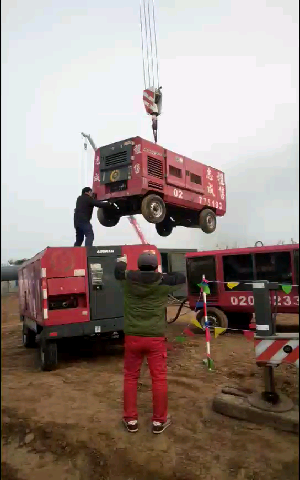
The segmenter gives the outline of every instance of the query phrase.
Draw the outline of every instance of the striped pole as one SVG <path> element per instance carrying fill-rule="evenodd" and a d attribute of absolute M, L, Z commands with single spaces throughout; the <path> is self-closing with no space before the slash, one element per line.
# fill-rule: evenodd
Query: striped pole
<path fill-rule="evenodd" d="M 210 354 L 210 347 L 211 337 L 210 330 L 208 322 L 207 313 L 207 308 L 206 293 L 202 286 L 203 304 L 204 316 L 205 324 L 205 328 L 206 348 L 206 359 L 202 362 L 207 365 L 209 371 L 212 371 L 214 368 L 214 364 Z M 205 276 L 206 275 L 203 275 L 202 280 L 203 283 L 206 283 Z"/>

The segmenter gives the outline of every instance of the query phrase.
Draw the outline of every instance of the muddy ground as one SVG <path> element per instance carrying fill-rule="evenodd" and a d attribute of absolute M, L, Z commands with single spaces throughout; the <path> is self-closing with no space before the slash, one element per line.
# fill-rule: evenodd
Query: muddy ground
<path fill-rule="evenodd" d="M 37 368 L 35 350 L 26 350 L 21 343 L 21 327 L 18 316 L 18 299 L 11 295 L 2 299 L 2 480 L 11 480 L 189 480 L 199 479 L 214 480 L 294 480 L 298 479 L 298 439 L 295 435 L 224 417 L 211 411 L 211 403 L 214 395 L 224 386 L 242 386 L 260 390 L 262 386 L 262 373 L 254 363 L 253 344 L 241 334 L 228 333 L 212 341 L 212 354 L 217 370 L 210 374 L 201 363 L 206 349 L 202 333 L 191 337 L 181 344 L 172 341 L 184 328 L 183 322 L 188 322 L 189 316 L 183 316 L 180 323 L 169 326 L 168 337 L 174 348 L 168 352 L 169 378 L 169 406 L 174 424 L 161 435 L 155 437 L 150 431 L 151 411 L 151 385 L 147 370 L 143 368 L 139 396 L 140 430 L 137 434 L 128 434 L 121 425 L 122 371 L 123 354 L 122 347 L 104 348 L 101 344 L 92 349 L 71 343 L 61 344 L 57 371 L 41 373 Z M 298 404 L 298 374 L 293 366 L 284 366 L 275 370 L 278 389 L 288 395 Z M 296 321 L 292 318 L 283 317 L 283 322 Z"/>

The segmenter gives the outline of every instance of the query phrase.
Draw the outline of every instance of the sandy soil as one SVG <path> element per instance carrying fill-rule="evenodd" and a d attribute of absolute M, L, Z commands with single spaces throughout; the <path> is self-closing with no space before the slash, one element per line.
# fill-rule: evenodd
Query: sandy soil
<path fill-rule="evenodd" d="M 175 343 L 174 338 L 181 333 L 189 316 L 180 317 L 180 322 L 169 327 L 168 335 L 171 346 L 168 357 L 169 373 L 169 402 L 173 425 L 161 435 L 155 436 L 150 432 L 151 409 L 151 384 L 148 371 L 143 367 L 139 395 L 140 431 L 136 434 L 129 434 L 121 427 L 122 370 L 123 354 L 122 347 L 105 347 L 101 343 L 94 347 L 66 342 L 60 345 L 59 364 L 57 371 L 41 373 L 37 368 L 35 350 L 26 350 L 21 343 L 21 325 L 19 321 L 17 297 L 11 296 L 2 298 L 2 480 L 21 480 L 192 480 L 196 479 L 217 480 L 273 480 L 298 479 L 298 438 L 294 435 L 224 417 L 213 412 L 210 406 L 214 395 L 224 386 L 242 386 L 260 390 L 263 386 L 261 370 L 254 363 L 253 345 L 242 334 L 228 333 L 212 341 L 212 355 L 216 368 L 215 372 L 209 373 L 202 364 L 205 351 L 205 342 L 202 334 L 189 337 L 183 344 Z M 276 380 L 279 390 L 290 396 L 298 405 L 298 373 L 292 365 L 276 368 Z M 281 317 L 284 323 L 295 322 L 295 318 Z"/>

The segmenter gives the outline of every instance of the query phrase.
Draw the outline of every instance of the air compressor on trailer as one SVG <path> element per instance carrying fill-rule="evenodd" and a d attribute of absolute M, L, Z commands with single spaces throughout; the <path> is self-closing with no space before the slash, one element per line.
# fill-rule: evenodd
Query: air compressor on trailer
<path fill-rule="evenodd" d="M 98 335 L 112 335 L 117 333 L 122 337 L 124 328 L 123 295 L 122 289 L 114 274 L 114 270 L 117 258 L 126 256 L 128 269 L 136 270 L 139 255 L 147 250 L 157 255 L 158 261 L 158 268 L 161 272 L 161 255 L 155 246 L 142 244 L 136 245 L 93 247 L 67 247 L 47 248 L 28 261 L 21 265 L 18 273 L 19 287 L 20 318 L 23 324 L 23 343 L 25 347 L 34 347 L 39 342 L 39 357 L 42 370 L 52 370 L 57 365 L 57 339 Z"/>
<path fill-rule="evenodd" d="M 113 200 L 117 207 L 117 211 L 109 211 L 105 209 L 98 209 L 98 220 L 103 226 L 110 227 L 116 226 L 122 216 L 135 215 L 141 213 L 148 222 L 154 223 L 158 234 L 165 237 L 171 234 L 174 227 L 179 226 L 195 228 L 201 228 L 207 234 L 214 232 L 216 228 L 216 217 L 226 215 L 226 191 L 224 173 L 216 169 L 173 152 L 139 137 L 135 137 L 98 148 L 95 153 L 94 167 L 93 190 L 98 200 Z"/>

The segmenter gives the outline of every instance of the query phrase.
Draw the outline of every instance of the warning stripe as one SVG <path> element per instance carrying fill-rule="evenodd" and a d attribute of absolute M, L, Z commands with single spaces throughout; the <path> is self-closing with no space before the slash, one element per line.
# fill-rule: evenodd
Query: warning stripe
<path fill-rule="evenodd" d="M 255 339 L 255 346 L 256 362 L 263 364 L 270 363 L 278 365 L 282 363 L 286 363 L 299 365 L 299 339 L 283 339 L 271 340 L 263 339 L 259 340 Z M 292 351 L 289 353 L 284 351 L 285 346 L 291 347 Z"/>
<path fill-rule="evenodd" d="M 43 299 L 42 300 L 43 316 L 44 320 L 48 319 L 48 310 L 47 289 L 46 274 L 46 269 L 42 269 L 44 270 L 42 280 L 41 282 Z"/>
<path fill-rule="evenodd" d="M 256 355 L 257 361 L 266 361 L 271 359 L 279 350 L 283 348 L 286 343 L 287 343 L 286 340 L 276 340 L 271 343 L 271 344 L 267 341 L 262 340 L 258 346 L 256 350 Z M 262 350 L 261 352 L 259 351 Z"/>

